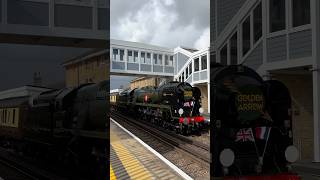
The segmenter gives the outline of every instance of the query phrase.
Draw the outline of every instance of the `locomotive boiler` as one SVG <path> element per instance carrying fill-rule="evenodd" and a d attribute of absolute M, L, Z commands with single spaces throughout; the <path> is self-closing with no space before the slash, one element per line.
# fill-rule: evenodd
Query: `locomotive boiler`
<path fill-rule="evenodd" d="M 96 175 L 100 177 L 106 175 L 107 151 L 108 147 L 107 138 L 107 103 L 106 99 L 109 82 L 105 81 L 95 84 L 85 84 L 75 88 L 71 88 L 57 89 L 46 91 L 32 97 L 20 97 L 9 99 L 1 100 L 1 122 L 11 122 L 9 123 L 0 123 L 1 134 L 1 144 L 10 144 L 12 148 L 19 152 L 21 152 L 27 156 L 38 156 L 42 153 L 44 157 L 37 157 L 40 159 L 50 157 L 52 161 L 60 161 L 62 167 L 64 162 L 69 166 L 85 166 L 92 178 Z M 11 114 L 5 113 L 10 110 Z"/>

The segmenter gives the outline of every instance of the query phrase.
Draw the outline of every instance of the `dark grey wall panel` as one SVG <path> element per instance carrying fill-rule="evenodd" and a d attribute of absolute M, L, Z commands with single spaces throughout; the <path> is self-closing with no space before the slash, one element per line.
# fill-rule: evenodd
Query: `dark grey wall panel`
<path fill-rule="evenodd" d="M 151 72 L 151 65 L 141 64 L 141 71 L 146 71 Z"/>
<path fill-rule="evenodd" d="M 92 8 L 90 7 L 78 6 L 64 5 L 60 4 L 56 4 L 55 7 L 55 26 L 61 27 L 80 28 L 85 28 L 89 29 L 92 28 Z"/>
<path fill-rule="evenodd" d="M 125 70 L 125 63 L 123 62 L 117 62 L 113 61 L 112 64 L 112 69 L 123 70 Z"/>
<path fill-rule="evenodd" d="M 0 22 L 2 22 L 2 0 L 0 0 Z"/>
<path fill-rule="evenodd" d="M 244 64 L 247 66 L 252 67 L 250 68 L 257 69 L 261 64 L 262 66 L 263 60 L 263 54 L 262 43 L 261 41 L 259 45 L 257 45 L 257 46 L 245 60 Z"/>
<path fill-rule="evenodd" d="M 108 17 L 107 13 L 107 9 L 105 8 L 99 8 L 98 11 L 98 29 L 101 30 L 105 30 L 109 29 L 109 18 L 106 17 Z"/>
<path fill-rule="evenodd" d="M 312 34 L 311 30 L 307 30 L 298 32 L 294 33 L 291 33 L 289 36 L 289 57 L 290 59 L 294 59 L 299 58 L 312 56 Z"/>
<path fill-rule="evenodd" d="M 155 65 L 153 67 L 153 72 L 163 72 L 163 66 Z"/>
<path fill-rule="evenodd" d="M 166 67 L 165 65 L 165 73 L 174 73 L 174 67 Z"/>
<path fill-rule="evenodd" d="M 271 38 L 267 39 L 267 62 L 272 62 L 286 60 L 287 56 L 287 47 L 286 36 L 284 35 L 280 36 L 278 36 Z"/>
<path fill-rule="evenodd" d="M 43 3 L 27 1 L 15 0 L 8 0 L 7 3 L 7 22 L 10 24 L 20 24 L 31 25 L 44 26 L 48 26 L 49 22 L 49 7 L 48 3 Z"/>
<path fill-rule="evenodd" d="M 135 63 L 128 63 L 127 66 L 127 70 L 134 70 L 139 71 L 139 64 Z"/>
<path fill-rule="evenodd" d="M 218 16 L 216 20 L 217 20 L 217 34 L 221 34 L 220 33 L 239 10 L 242 6 L 246 0 L 217 0 L 217 12 Z"/>

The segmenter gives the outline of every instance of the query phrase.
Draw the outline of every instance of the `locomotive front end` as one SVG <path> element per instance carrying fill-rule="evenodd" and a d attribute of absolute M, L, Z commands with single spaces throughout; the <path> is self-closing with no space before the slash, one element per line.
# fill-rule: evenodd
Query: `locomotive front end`
<path fill-rule="evenodd" d="M 201 106 L 201 93 L 200 89 L 196 87 L 192 87 L 190 84 L 186 83 L 180 83 L 177 87 L 177 111 L 179 115 L 179 128 L 182 133 L 186 133 L 187 134 L 191 132 L 192 131 L 198 131 L 202 129 L 204 125 L 204 118 L 202 115 L 204 111 L 202 107 Z"/>
<path fill-rule="evenodd" d="M 278 81 L 265 81 L 253 70 L 244 66 L 235 66 L 221 67 L 217 68 L 213 77 L 214 87 L 212 94 L 214 99 L 213 108 L 214 119 L 212 135 L 213 148 L 212 149 L 214 157 L 219 157 L 214 159 L 214 165 L 212 171 L 215 176 L 223 176 L 236 177 L 240 176 L 244 179 L 257 176 L 261 178 L 268 176 L 276 178 L 280 174 L 289 173 L 287 177 L 296 176 L 290 172 L 290 164 L 298 159 L 298 151 L 293 145 L 293 141 L 291 124 L 292 120 L 291 115 L 291 102 L 290 95 L 287 88 L 283 84 Z"/>

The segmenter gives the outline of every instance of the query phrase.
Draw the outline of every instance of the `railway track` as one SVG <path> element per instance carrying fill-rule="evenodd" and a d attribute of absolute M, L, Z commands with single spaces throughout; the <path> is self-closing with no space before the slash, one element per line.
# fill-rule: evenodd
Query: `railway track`
<path fill-rule="evenodd" d="M 147 135 L 142 135 L 145 139 L 151 143 L 154 143 L 150 140 L 148 138 L 156 139 L 161 142 L 162 146 L 165 144 L 183 154 L 183 157 L 187 157 L 193 161 L 197 163 L 203 168 L 209 171 L 210 165 L 210 153 L 209 146 L 200 142 L 190 140 L 190 139 L 166 130 L 161 130 L 161 129 L 142 122 L 122 115 L 112 111 L 111 116 L 112 118 L 118 120 L 116 121 L 122 125 L 127 124 L 130 126 L 132 126 L 140 131 L 142 131 Z M 155 148 L 164 149 L 160 146 Z M 165 152 L 167 150 L 161 150 Z"/>
<path fill-rule="evenodd" d="M 1 148 L 0 149 L 0 164 L 4 166 L 13 170 L 13 171 L 19 173 L 17 174 L 15 173 L 16 176 L 20 175 L 23 179 L 40 180 L 63 180 L 65 179 L 36 167 L 30 164 L 25 162 L 21 159 L 13 156 L 7 149 Z M 10 177 L 6 178 L 4 178 L 10 180 Z"/>

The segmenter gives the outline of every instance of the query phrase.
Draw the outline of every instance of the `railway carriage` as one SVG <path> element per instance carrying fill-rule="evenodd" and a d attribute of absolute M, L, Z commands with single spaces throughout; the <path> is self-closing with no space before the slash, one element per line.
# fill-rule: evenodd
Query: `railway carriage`
<path fill-rule="evenodd" d="M 21 139 L 23 134 L 22 131 L 23 124 L 27 117 L 26 111 L 27 113 L 28 109 L 28 97 L 24 96 L 20 96 L 22 97 L 13 98 L 9 98 L 0 100 L 0 138 L 2 138 L 2 142 L 7 143 L 3 140 L 6 139 Z"/>

